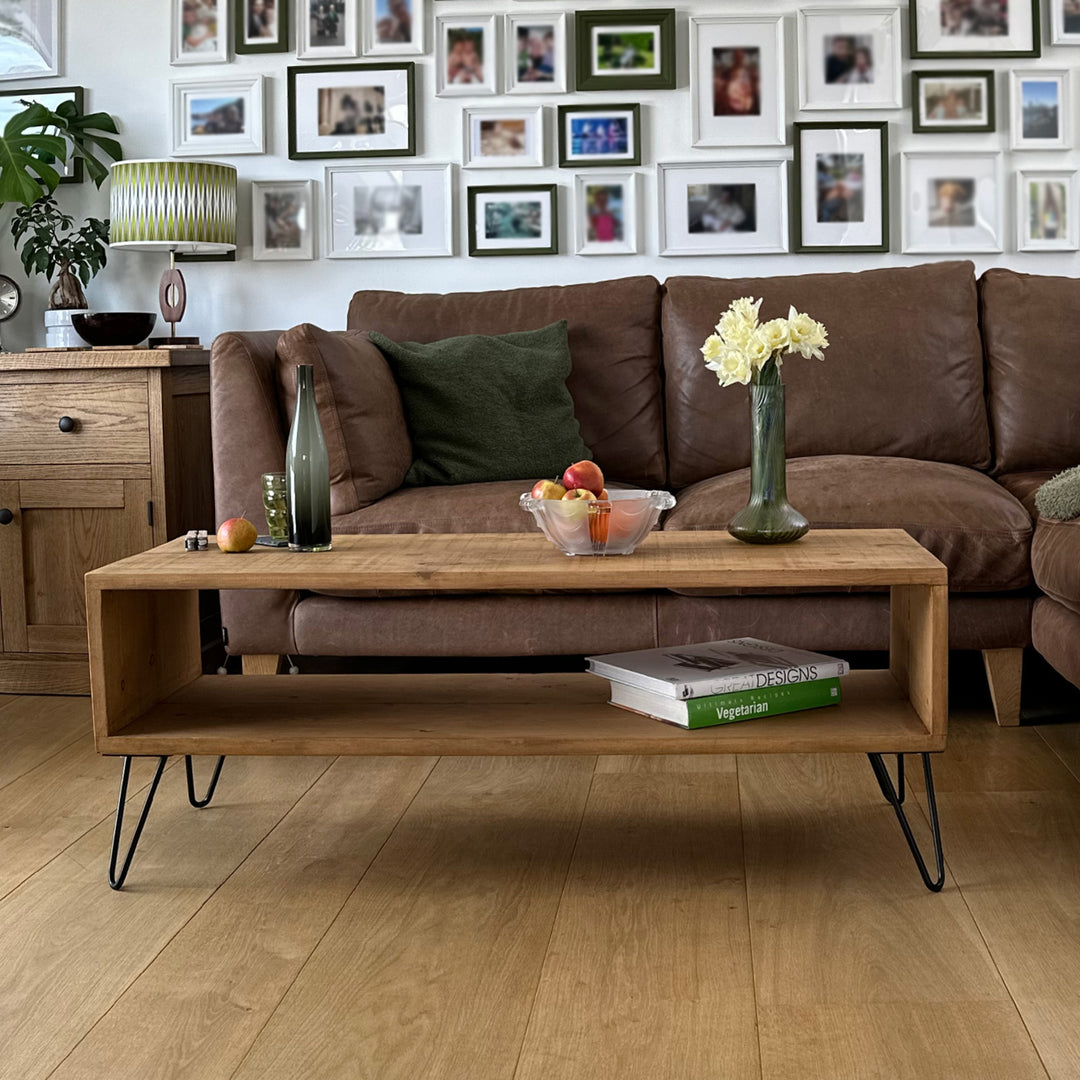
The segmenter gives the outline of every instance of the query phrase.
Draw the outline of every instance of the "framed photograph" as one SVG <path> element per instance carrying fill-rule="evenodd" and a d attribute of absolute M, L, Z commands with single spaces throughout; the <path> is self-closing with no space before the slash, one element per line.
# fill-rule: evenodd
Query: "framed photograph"
<path fill-rule="evenodd" d="M 1016 175 L 1016 199 L 1017 249 L 1022 252 L 1073 251 L 1080 249 L 1080 215 L 1077 204 L 1077 170 L 1043 171 L 1019 170 Z"/>
<path fill-rule="evenodd" d="M 658 168 L 659 211 L 659 255 L 670 256 L 787 253 L 788 249 L 787 190 L 787 161 L 765 159 L 741 162 L 699 162 L 691 164 L 661 164 Z"/>
<path fill-rule="evenodd" d="M 463 165 L 468 168 L 518 168 L 541 167 L 546 164 L 543 105 L 515 108 L 468 108 L 464 110 L 464 142 Z"/>
<path fill-rule="evenodd" d="M 289 52 L 289 0 L 232 0 L 234 7 L 233 34 L 233 48 L 238 55 Z"/>
<path fill-rule="evenodd" d="M 886 122 L 854 121 L 845 123 L 823 122 L 794 124 L 795 214 L 795 251 L 830 253 L 885 252 L 889 250 L 889 171 L 888 126 Z"/>
<path fill-rule="evenodd" d="M 171 63 L 175 65 L 225 63 L 229 62 L 228 43 L 228 0 L 170 0 L 172 29 L 171 36 Z"/>
<path fill-rule="evenodd" d="M 505 87 L 507 93 L 566 93 L 566 12 L 537 15 L 510 14 L 505 17 Z"/>
<path fill-rule="evenodd" d="M 360 0 L 294 0 L 297 24 L 296 29 L 297 58 L 305 60 L 321 60 L 356 57 L 358 53 L 358 11 Z"/>
<path fill-rule="evenodd" d="M 1080 0 L 1050 0 L 1051 42 L 1057 45 L 1080 45 Z"/>
<path fill-rule="evenodd" d="M 674 9 L 627 9 L 619 11 L 599 10 L 577 11 L 575 17 L 576 90 L 674 89 L 676 84 L 676 22 Z"/>
<path fill-rule="evenodd" d="M 596 166 L 609 168 L 614 165 L 641 165 L 641 107 L 638 103 L 607 106 L 585 105 L 559 105 L 558 116 L 559 167 L 581 167 Z"/>
<path fill-rule="evenodd" d="M 0 80 L 18 80 L 51 77 L 60 75 L 60 0 L 6 0 L 0 8 Z"/>
<path fill-rule="evenodd" d="M 577 176 L 575 184 L 575 253 L 579 255 L 608 255 L 637 254 L 639 250 L 639 174 L 633 172 L 600 174 L 594 173 Z"/>
<path fill-rule="evenodd" d="M 424 53 L 424 29 L 426 17 L 426 0 L 362 0 L 363 5 L 361 10 L 363 51 L 365 56 L 397 55 L 419 55 Z"/>
<path fill-rule="evenodd" d="M 894 109 L 902 107 L 901 25 L 899 8 L 847 8 L 801 8 L 798 15 L 799 67 L 799 103 L 802 110 L 873 109 Z"/>
<path fill-rule="evenodd" d="M 909 10 L 911 58 L 915 59 L 932 58 L 988 58 L 1039 57 L 1041 50 L 1040 25 L 1040 0 L 911 0 Z"/>
<path fill-rule="evenodd" d="M 413 62 L 387 62 L 370 64 L 288 67 L 289 158 L 295 160 L 313 158 L 349 158 L 387 156 L 414 156 L 416 152 L 415 97 L 415 72 Z"/>
<path fill-rule="evenodd" d="M 312 260 L 315 255 L 315 183 L 311 180 L 252 181 L 252 223 L 253 259 L 257 261 L 289 261 Z"/>
<path fill-rule="evenodd" d="M 943 154 L 920 152 L 902 153 L 903 187 L 903 252 L 908 253 L 993 253 L 1003 251 L 1004 206 L 1001 152 L 990 151 Z"/>
<path fill-rule="evenodd" d="M 534 185 L 498 185 L 467 188 L 468 218 L 468 247 L 470 256 L 525 255 L 558 254 L 557 186 L 553 184 Z"/>
<path fill-rule="evenodd" d="M 498 60 L 497 55 L 496 14 L 469 16 L 439 16 L 436 20 L 436 49 L 435 53 L 436 91 L 437 96 L 468 96 L 489 95 L 497 93 Z"/>
<path fill-rule="evenodd" d="M 956 70 L 942 71 L 920 71 L 912 71 L 911 79 L 913 119 L 913 132 L 925 134 L 993 132 L 995 128 L 995 72 L 987 70 L 981 71 Z"/>
<path fill-rule="evenodd" d="M 691 17 L 690 22 L 692 128 L 692 146 L 699 147 L 782 145 L 786 144 L 784 69 L 784 18 L 775 17 Z"/>
<path fill-rule="evenodd" d="M 41 89 L 16 89 L 0 90 L 0 132 L 9 120 L 24 109 L 23 101 L 42 104 L 53 111 L 65 101 L 73 101 L 80 113 L 84 112 L 84 88 L 80 86 Z M 84 181 L 83 161 L 69 152 L 67 163 L 53 162 L 54 167 L 59 174 L 61 184 L 76 184 Z M 46 129 L 45 134 L 56 134 L 56 129 Z"/>
<path fill-rule="evenodd" d="M 453 255 L 453 190 L 451 165 L 424 163 L 407 165 L 357 166 L 328 166 L 326 172 L 327 233 L 327 254 L 329 258 L 438 257 Z"/>
<path fill-rule="evenodd" d="M 1056 150 L 1067 149 L 1071 146 L 1072 116 L 1069 73 L 1066 69 L 1048 70 L 1010 71 L 1010 147 L 1015 150 Z"/>
<path fill-rule="evenodd" d="M 252 75 L 225 79 L 203 80 L 172 80 L 171 85 L 172 115 L 172 155 L 177 156 L 201 156 L 255 154 L 265 153 L 264 114 L 264 76 Z"/>

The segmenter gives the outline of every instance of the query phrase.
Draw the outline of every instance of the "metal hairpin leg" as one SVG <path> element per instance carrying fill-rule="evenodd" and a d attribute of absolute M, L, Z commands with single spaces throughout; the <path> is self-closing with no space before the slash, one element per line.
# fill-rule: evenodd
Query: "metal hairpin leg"
<path fill-rule="evenodd" d="M 111 888 L 118 890 L 123 886 L 142 833 L 168 758 L 168 755 L 159 757 L 158 764 L 141 812 L 130 841 L 127 853 L 118 876 L 116 871 L 132 758 L 128 755 L 124 759 L 109 865 L 109 883 Z"/>
<path fill-rule="evenodd" d="M 868 758 L 883 795 L 893 808 L 924 883 L 929 890 L 937 892 L 942 889 L 945 878 L 945 869 L 939 821 L 933 782 L 931 759 L 928 753 L 921 753 L 927 802 L 935 860 L 936 877 L 931 879 L 923 856 L 915 839 L 905 812 L 902 806 L 905 795 L 904 768 L 904 755 L 896 754 L 898 765 L 897 783 L 895 787 L 881 754 L 871 753 Z"/>
<path fill-rule="evenodd" d="M 185 760 L 188 796 L 190 804 L 196 808 L 204 808 L 210 803 L 214 795 L 215 791 L 225 758 L 225 756 L 219 757 L 207 789 L 205 797 L 201 800 L 195 797 L 192 757 L 188 755 Z"/>

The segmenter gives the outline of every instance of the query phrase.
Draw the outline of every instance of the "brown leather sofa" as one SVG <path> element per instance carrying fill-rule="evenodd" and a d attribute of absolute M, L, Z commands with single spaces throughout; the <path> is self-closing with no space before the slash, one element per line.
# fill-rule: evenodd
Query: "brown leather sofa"
<path fill-rule="evenodd" d="M 371 290 L 354 294 L 347 327 L 380 331 L 395 340 L 429 341 L 466 333 L 498 334 L 568 320 L 574 370 L 568 382 L 585 441 L 608 477 L 639 487 L 668 487 L 680 498 L 663 529 L 722 529 L 747 496 L 749 452 L 746 394 L 739 388 L 719 389 L 698 350 L 722 310 L 739 295 L 763 296 L 762 317 L 786 314 L 789 303 L 826 323 L 832 341 L 824 362 L 795 359 L 786 364 L 790 498 L 816 527 L 903 527 L 950 568 L 950 645 L 984 651 L 1000 723 L 1018 722 L 1021 651 L 1033 641 L 1055 667 L 1080 684 L 1080 526 L 1036 522 L 1032 499 L 1041 480 L 1080 461 L 1080 325 L 1075 318 L 1080 282 L 991 270 L 977 283 L 969 261 L 857 273 L 734 280 L 702 277 L 630 278 L 593 284 L 472 294 L 413 295 Z M 825 650 L 879 650 L 888 647 L 888 597 L 881 592 L 798 593 L 687 590 L 595 596 L 539 593 L 505 596 L 348 596 L 285 592 L 221 594 L 229 652 L 245 656 L 245 670 L 273 670 L 280 654 L 336 656 L 526 656 L 615 651 L 747 634 Z M 218 518 L 260 505 L 259 475 L 282 467 L 289 418 L 282 402 L 278 332 L 222 334 L 214 344 L 212 367 L 213 447 Z M 338 533 L 523 532 L 535 526 L 516 504 L 523 480 L 450 487 L 404 488 L 333 520 Z"/>

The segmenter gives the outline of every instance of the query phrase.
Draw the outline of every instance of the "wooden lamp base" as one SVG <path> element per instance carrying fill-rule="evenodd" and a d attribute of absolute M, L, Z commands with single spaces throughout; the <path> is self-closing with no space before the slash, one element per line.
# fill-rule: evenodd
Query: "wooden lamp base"
<path fill-rule="evenodd" d="M 177 269 L 170 257 L 170 267 L 163 273 L 159 288 L 159 303 L 164 321 L 170 324 L 172 333 L 168 336 L 151 338 L 148 345 L 152 348 L 187 347 L 200 346 L 200 339 L 196 336 L 176 336 L 176 326 L 185 313 L 187 296 L 186 283 L 181 271 Z"/>

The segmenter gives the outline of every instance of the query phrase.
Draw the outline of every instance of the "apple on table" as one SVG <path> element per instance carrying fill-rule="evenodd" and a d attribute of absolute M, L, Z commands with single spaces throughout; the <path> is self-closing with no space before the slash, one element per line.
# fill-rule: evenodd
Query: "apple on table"
<path fill-rule="evenodd" d="M 253 523 L 242 517 L 229 518 L 218 526 L 216 537 L 216 542 L 221 551 L 227 553 L 237 553 L 249 551 L 255 544 L 257 537 L 257 530 Z"/>

